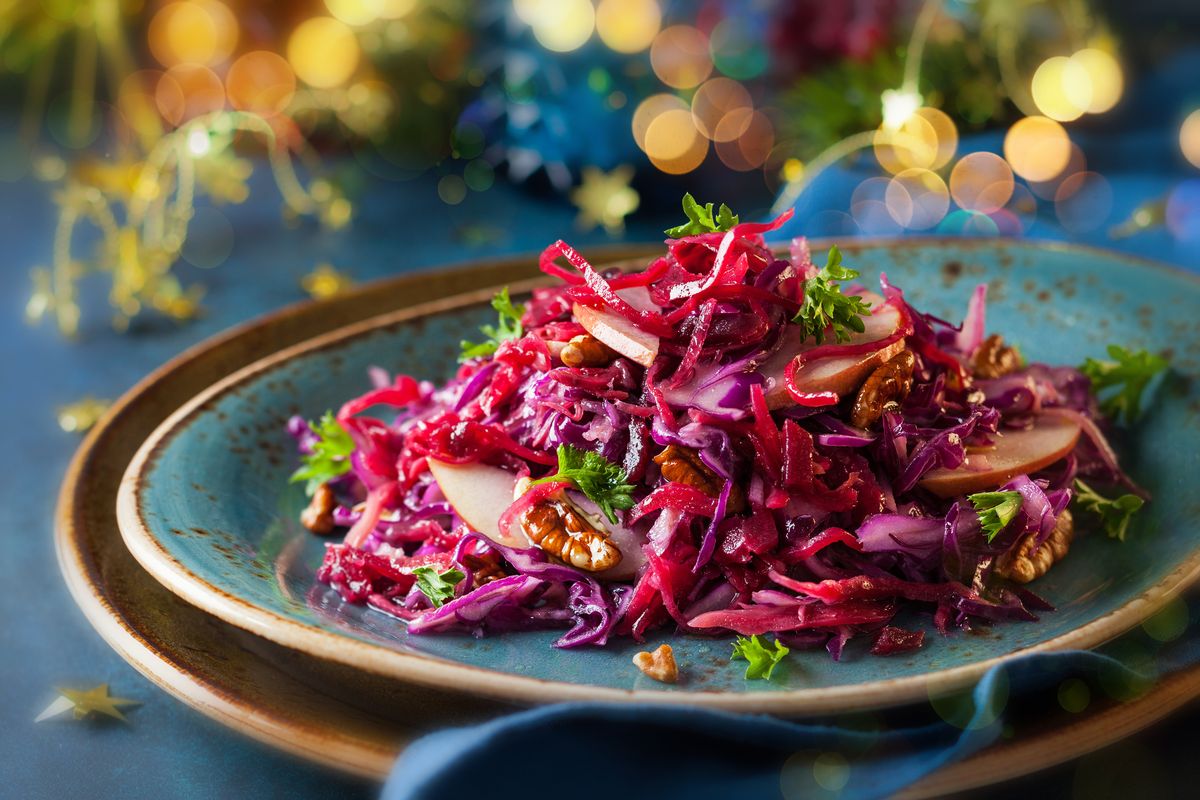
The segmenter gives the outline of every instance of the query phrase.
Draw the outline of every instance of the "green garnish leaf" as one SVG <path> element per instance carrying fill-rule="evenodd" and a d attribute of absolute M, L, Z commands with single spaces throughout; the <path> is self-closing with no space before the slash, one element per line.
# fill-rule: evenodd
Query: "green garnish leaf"
<path fill-rule="evenodd" d="M 502 342 L 521 338 L 524 334 L 521 318 L 525 309 L 524 305 L 515 307 L 509 296 L 509 291 L 506 286 L 492 298 L 491 305 L 499 314 L 497 326 L 483 325 L 480 329 L 488 339 L 478 344 L 463 340 L 460 344 L 462 350 L 460 362 L 493 354 Z"/>
<path fill-rule="evenodd" d="M 728 206 L 722 203 L 714 215 L 713 202 L 701 206 L 689 192 L 683 196 L 682 206 L 688 222 L 666 230 L 665 235 L 672 238 L 680 238 L 699 234 L 728 231 L 739 223 L 739 216 L 732 213 Z"/>
<path fill-rule="evenodd" d="M 318 438 L 312 447 L 312 452 L 303 456 L 303 465 L 291 475 L 291 482 L 307 481 L 305 491 L 311 497 L 320 485 L 346 473 L 351 469 L 350 455 L 355 451 L 355 445 L 351 437 L 337 421 L 331 411 L 327 411 L 318 421 L 309 423 L 311 429 Z"/>
<path fill-rule="evenodd" d="M 774 643 L 774 649 L 769 648 L 756 634 L 750 637 L 739 637 L 733 645 L 733 651 L 729 660 L 743 659 L 749 662 L 745 672 L 745 679 L 761 679 L 770 680 L 773 670 L 791 650 L 776 639 Z"/>
<path fill-rule="evenodd" d="M 1082 481 L 1077 479 L 1075 483 L 1076 492 L 1074 500 L 1078 506 L 1099 516 L 1106 532 L 1110 537 L 1124 541 L 1131 518 L 1144 504 L 1143 498 L 1133 494 L 1124 494 L 1113 499 L 1104 498 Z"/>
<path fill-rule="evenodd" d="M 996 491 L 971 494 L 967 497 L 972 503 L 979 518 L 980 524 L 987 537 L 989 543 L 1012 521 L 1023 505 L 1022 495 L 1016 491 Z"/>
<path fill-rule="evenodd" d="M 457 569 L 452 568 L 439 574 L 432 566 L 422 566 L 415 568 L 412 572 L 416 579 L 417 588 L 426 596 L 435 608 L 440 607 L 453 598 L 456 585 L 465 579 L 465 574 Z"/>
<path fill-rule="evenodd" d="M 847 296 L 842 294 L 840 282 L 857 278 L 860 273 L 841 265 L 842 257 L 839 249 L 834 245 L 829 252 L 826 265 L 813 277 L 806 280 L 804 286 L 804 298 L 801 308 L 791 321 L 802 326 L 804 340 L 812 336 L 819 345 L 824 341 L 826 330 L 831 328 L 838 343 L 849 340 L 850 331 L 861 333 L 866 329 L 862 316 L 871 314 L 869 304 L 863 302 L 860 296 Z"/>
<path fill-rule="evenodd" d="M 1105 414 L 1118 421 L 1128 424 L 1138 418 L 1142 411 L 1141 402 L 1145 390 L 1154 377 L 1169 367 L 1167 359 L 1144 350 L 1132 351 L 1115 344 L 1110 344 L 1106 350 L 1111 360 L 1087 358 L 1079 369 L 1092 381 L 1092 391 L 1100 400 L 1100 405 Z"/>
<path fill-rule="evenodd" d="M 634 501 L 632 494 L 634 487 L 628 483 L 628 476 L 624 470 L 598 453 L 579 449 L 570 445 L 561 445 L 557 448 L 558 466 L 557 472 L 549 476 L 533 481 L 531 485 L 557 481 L 569 481 L 599 507 L 611 523 L 617 523 L 615 509 L 628 509 L 633 507 Z"/>

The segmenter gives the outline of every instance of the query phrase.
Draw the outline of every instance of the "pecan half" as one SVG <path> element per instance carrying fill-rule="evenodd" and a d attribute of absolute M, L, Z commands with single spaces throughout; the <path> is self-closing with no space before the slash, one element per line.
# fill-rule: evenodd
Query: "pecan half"
<path fill-rule="evenodd" d="M 473 574 L 473 587 L 476 588 L 506 576 L 506 572 L 500 564 L 498 554 L 490 553 L 485 556 L 466 554 L 462 555 L 462 563 L 471 569 Z"/>
<path fill-rule="evenodd" d="M 531 541 L 542 549 L 575 567 L 586 571 L 599 572 L 615 567 L 621 560 L 622 554 L 604 531 L 596 527 L 572 504 L 564 498 L 550 498 L 537 503 L 525 510 L 520 519 L 523 530 Z"/>
<path fill-rule="evenodd" d="M 851 423 L 858 427 L 866 428 L 878 421 L 886 407 L 893 404 L 898 404 L 906 398 L 912 388 L 915 357 L 911 351 L 904 350 L 874 370 L 861 387 L 854 401 L 851 413 Z"/>
<path fill-rule="evenodd" d="M 612 362 L 617 355 L 615 351 L 594 337 L 588 334 L 581 334 L 570 339 L 560 352 L 560 358 L 564 365 L 577 368 L 606 366 Z"/>
<path fill-rule="evenodd" d="M 300 521 L 303 526 L 314 533 L 326 535 L 332 532 L 334 528 L 333 511 L 336 503 L 334 493 L 326 483 L 322 483 L 317 488 L 310 500 L 309 505 L 301 512 Z"/>
<path fill-rule="evenodd" d="M 719 497 L 726 481 L 703 462 L 698 452 L 694 449 L 672 444 L 668 446 L 652 459 L 660 468 L 662 474 L 668 481 L 682 483 L 698 490 L 711 497 Z M 745 510 L 746 504 L 744 491 L 736 483 L 732 486 L 727 505 L 727 513 L 738 514 Z"/>
<path fill-rule="evenodd" d="M 647 676 L 659 682 L 675 684 L 678 679 L 678 668 L 670 645 L 664 644 L 651 652 L 639 652 L 632 657 L 633 664 Z"/>
<path fill-rule="evenodd" d="M 992 334 L 984 340 L 976 351 L 973 358 L 973 373 L 975 377 L 986 379 L 997 378 L 1011 373 L 1021 368 L 1022 360 L 1020 354 L 1016 349 L 1004 344 L 1003 337 L 998 334 Z"/>
<path fill-rule="evenodd" d="M 997 574 L 1019 583 L 1028 583 L 1046 574 L 1053 565 L 1063 559 L 1068 551 L 1074 535 L 1073 518 L 1070 511 L 1064 509 L 1058 517 L 1053 530 L 1048 538 L 1037 548 L 1032 549 L 1038 532 L 1027 533 L 1018 543 L 1013 550 L 1014 555 L 997 567 Z"/>

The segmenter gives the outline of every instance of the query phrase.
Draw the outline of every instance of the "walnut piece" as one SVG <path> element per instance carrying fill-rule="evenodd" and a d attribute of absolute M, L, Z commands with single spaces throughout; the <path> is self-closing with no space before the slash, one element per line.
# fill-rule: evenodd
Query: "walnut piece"
<path fill-rule="evenodd" d="M 907 396 L 912 388 L 915 357 L 911 351 L 904 350 L 874 370 L 861 387 L 854 401 L 851 413 L 851 423 L 858 427 L 866 428 L 878 421 L 887 407 L 902 402 Z"/>
<path fill-rule="evenodd" d="M 309 505 L 301 512 L 300 521 L 303 526 L 314 533 L 322 535 L 326 535 L 332 532 L 334 528 L 333 512 L 335 505 L 334 493 L 326 483 L 322 483 L 317 488 L 310 500 Z"/>
<path fill-rule="evenodd" d="M 662 474 L 668 481 L 682 483 L 696 489 L 710 497 L 719 497 L 726 481 L 703 462 L 698 452 L 694 449 L 672 444 L 668 446 L 652 459 L 660 468 Z M 727 505 L 727 513 L 738 514 L 745 510 L 746 504 L 744 491 L 736 483 L 732 486 Z"/>
<path fill-rule="evenodd" d="M 608 366 L 618 354 L 605 344 L 589 334 L 582 334 L 572 338 L 562 349 L 559 356 L 565 366 L 577 368 Z"/>
<path fill-rule="evenodd" d="M 973 373 L 975 377 L 986 379 L 997 378 L 1011 373 L 1021 368 L 1022 360 L 1020 354 L 1016 349 L 1005 345 L 1002 336 L 993 333 L 984 340 L 976 351 L 973 360 Z"/>
<path fill-rule="evenodd" d="M 485 556 L 470 554 L 464 554 L 461 562 L 472 570 L 473 578 L 473 589 L 504 577 L 507 574 L 499 562 L 499 556 L 494 551 Z"/>
<path fill-rule="evenodd" d="M 1037 531 L 1027 534 L 1018 542 L 1012 552 L 1016 554 L 997 567 L 997 574 L 1021 584 L 1029 583 L 1046 574 L 1053 565 L 1063 559 L 1068 551 L 1074 535 L 1073 518 L 1069 510 L 1064 509 L 1058 517 L 1053 530 L 1048 538 L 1037 548 L 1033 549 Z"/>
<path fill-rule="evenodd" d="M 678 676 L 678 668 L 670 645 L 664 644 L 651 652 L 639 652 L 633 656 L 632 662 L 639 670 L 649 677 L 660 682 L 673 684 L 677 682 Z"/>
<path fill-rule="evenodd" d="M 544 499 L 524 511 L 520 519 L 523 530 L 531 541 L 542 549 L 575 567 L 586 571 L 599 572 L 615 567 L 621 560 L 622 554 L 605 532 L 594 525 L 572 504 L 563 497 Z"/>

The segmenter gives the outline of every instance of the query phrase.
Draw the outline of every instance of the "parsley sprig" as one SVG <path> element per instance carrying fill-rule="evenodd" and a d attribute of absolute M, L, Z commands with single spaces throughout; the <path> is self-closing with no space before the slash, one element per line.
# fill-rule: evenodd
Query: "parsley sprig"
<path fill-rule="evenodd" d="M 624 470 L 598 453 L 579 449 L 570 445 L 560 445 L 557 449 L 558 465 L 557 472 L 549 476 L 533 481 L 531 485 L 557 481 L 569 481 L 600 508 L 611 523 L 617 523 L 615 509 L 630 509 L 634 504 L 632 493 L 635 487 L 628 483 L 628 476 Z"/>
<path fill-rule="evenodd" d="M 318 421 L 308 423 L 318 440 L 312 445 L 312 452 L 303 456 L 303 465 L 291 475 L 291 482 L 306 481 L 306 493 L 311 497 L 321 484 L 347 473 L 351 468 L 350 456 L 354 451 L 355 445 L 351 437 L 337 421 L 331 411 L 327 411 Z"/>
<path fill-rule="evenodd" d="M 761 679 L 770 680 L 773 670 L 791 650 L 776 639 L 773 643 L 774 649 L 768 647 L 756 634 L 750 637 L 739 637 L 733 645 L 733 651 L 729 660 L 743 659 L 749 662 L 744 675 L 746 679 Z"/>
<path fill-rule="evenodd" d="M 802 327 L 804 340 L 812 336 L 818 344 L 823 343 L 827 329 L 832 328 L 836 341 L 840 343 L 849 339 L 851 331 L 862 333 L 866 328 L 861 316 L 872 314 L 869 304 L 863 302 L 860 296 L 848 296 L 841 293 L 840 282 L 857 278 L 859 273 L 842 265 L 842 256 L 838 247 L 832 246 L 829 252 L 826 265 L 813 277 L 805 280 L 803 304 L 792 321 Z"/>
<path fill-rule="evenodd" d="M 713 202 L 701 206 L 690 193 L 685 193 L 682 203 L 683 210 L 688 219 L 686 223 L 665 230 L 667 237 L 676 238 L 714 232 L 726 232 L 739 223 L 739 216 L 732 213 L 728 206 L 722 203 L 714 215 Z"/>
<path fill-rule="evenodd" d="M 439 574 L 432 566 L 422 566 L 413 569 L 412 573 L 416 579 L 416 586 L 435 608 L 440 607 L 454 597 L 455 588 L 465 577 L 465 573 L 453 568 Z"/>
<path fill-rule="evenodd" d="M 1075 484 L 1076 493 L 1074 499 L 1078 506 L 1099 516 L 1106 532 L 1110 537 L 1124 541 L 1132 516 L 1144 506 L 1144 500 L 1136 495 L 1127 493 L 1112 499 L 1103 497 L 1081 480 L 1076 479 Z"/>
<path fill-rule="evenodd" d="M 968 496 L 979 518 L 980 523 L 989 543 L 1013 520 L 1023 505 L 1022 495 L 1016 491 L 995 491 L 975 493 Z"/>
<path fill-rule="evenodd" d="M 1127 424 L 1137 419 L 1142 411 L 1142 397 L 1151 380 L 1169 367 L 1167 359 L 1144 350 L 1132 351 L 1115 344 L 1110 344 L 1106 350 L 1111 360 L 1087 358 L 1079 369 L 1091 380 L 1093 393 L 1100 399 L 1101 410 L 1113 419 Z"/>
<path fill-rule="evenodd" d="M 499 314 L 497 326 L 484 325 L 479 329 L 488 337 L 484 342 L 474 343 L 464 340 L 460 342 L 461 350 L 460 361 L 490 355 L 495 352 L 502 342 L 521 338 L 524 333 L 521 319 L 526 307 L 514 305 L 509 296 L 509 291 L 506 286 L 492 298 L 491 305 Z"/>

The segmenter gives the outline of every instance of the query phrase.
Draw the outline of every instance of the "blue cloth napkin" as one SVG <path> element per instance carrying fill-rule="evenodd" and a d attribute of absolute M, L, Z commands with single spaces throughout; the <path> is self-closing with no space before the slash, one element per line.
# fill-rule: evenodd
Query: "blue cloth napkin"
<path fill-rule="evenodd" d="M 1100 650 L 1036 654 L 995 667 L 948 713 L 946 703 L 885 715 L 864 729 L 862 717 L 803 723 L 695 709 L 595 704 L 563 704 L 521 712 L 476 726 L 441 731 L 417 741 L 401 756 L 383 792 L 384 800 L 443 800 L 447 797 L 563 796 L 578 800 L 631 796 L 667 798 L 817 797 L 870 798 L 887 796 L 945 765 L 996 742 L 1021 704 L 1059 701 L 1056 693 L 1070 678 L 1085 682 L 1088 696 L 1127 699 L 1150 687 L 1159 675 L 1200 663 L 1200 625 L 1194 625 L 1165 645 L 1137 631 Z M 1066 231 L 1048 206 L 1024 234 L 1039 238 L 1078 241 L 1160 259 L 1191 270 L 1200 269 L 1200 216 L 1193 230 L 1159 228 L 1114 242 L 1108 231 L 1144 203 L 1163 197 L 1184 182 L 1200 183 L 1178 152 L 1177 125 L 1188 110 L 1179 104 L 1193 91 L 1188 79 L 1200 70 L 1200 51 L 1183 54 L 1139 85 L 1119 112 L 1105 119 L 1105 126 L 1071 132 L 1089 158 L 1088 168 L 1103 175 L 1113 191 L 1108 219 L 1088 232 Z M 795 217 L 778 235 L 827 235 L 844 231 L 820 229 L 823 210 L 847 210 L 854 187 L 874 173 L 848 167 L 826 171 L 797 204 Z M 958 152 L 1002 150 L 1002 132 L 965 138 Z M 1192 601 L 1187 619 L 1200 619 L 1200 602 Z"/>

